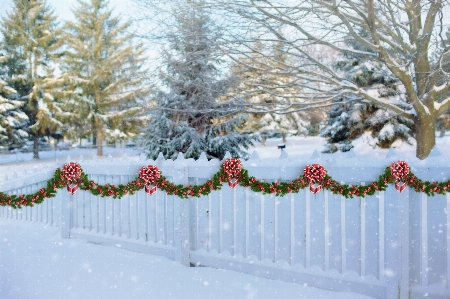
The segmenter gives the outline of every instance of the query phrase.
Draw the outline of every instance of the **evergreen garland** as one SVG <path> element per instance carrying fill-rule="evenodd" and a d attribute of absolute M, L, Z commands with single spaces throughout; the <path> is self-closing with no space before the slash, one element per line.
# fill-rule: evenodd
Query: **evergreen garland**
<path fill-rule="evenodd" d="M 213 191 L 220 190 L 226 181 L 230 184 L 231 180 L 237 180 L 239 185 L 243 187 L 249 187 L 252 191 L 264 194 L 274 194 L 279 197 L 291 193 L 297 193 L 311 185 L 310 179 L 304 174 L 289 182 L 276 182 L 270 183 L 259 180 L 249 175 L 247 170 L 240 166 L 240 160 L 231 158 L 227 160 L 213 177 L 202 185 L 189 185 L 175 184 L 167 180 L 165 176 L 161 175 L 151 184 L 170 195 L 175 195 L 181 198 L 198 197 L 209 194 Z M 32 194 L 24 195 L 10 195 L 0 192 L 0 206 L 10 206 L 15 209 L 42 203 L 45 199 L 55 197 L 57 190 L 66 187 L 68 183 L 76 183 L 81 190 L 89 191 L 94 195 L 104 197 L 112 197 L 118 200 L 125 195 L 132 194 L 143 189 L 148 182 L 139 177 L 126 184 L 112 185 L 108 184 L 102 185 L 88 179 L 88 175 L 81 170 L 80 176 L 74 181 L 67 181 L 61 168 L 56 168 L 53 178 L 47 181 L 47 186 Z M 335 194 L 340 194 L 346 198 L 361 197 L 368 195 L 374 195 L 376 191 L 386 191 L 388 184 L 395 184 L 398 179 L 392 175 L 392 166 L 388 166 L 382 175 L 375 181 L 366 186 L 361 186 L 341 184 L 334 180 L 328 175 L 324 175 L 323 179 L 314 182 Z M 430 196 L 437 194 L 446 194 L 450 188 L 450 180 L 443 182 L 422 181 L 410 171 L 401 180 L 417 192 L 423 192 Z M 235 173 L 226 170 L 224 165 L 231 161 L 239 163 L 239 172 Z"/>

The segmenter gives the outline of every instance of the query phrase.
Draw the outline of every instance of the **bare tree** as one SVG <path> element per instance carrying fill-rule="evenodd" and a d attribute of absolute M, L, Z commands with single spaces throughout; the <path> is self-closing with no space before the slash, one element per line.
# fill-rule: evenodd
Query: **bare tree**
<path fill-rule="evenodd" d="M 352 99 L 374 104 L 394 112 L 415 122 L 417 143 L 416 156 L 420 159 L 426 159 L 435 144 L 436 118 L 450 108 L 450 97 L 443 97 L 450 89 L 450 75 L 442 65 L 450 56 L 450 46 L 444 37 L 447 25 L 449 3 L 442 0 L 341 0 L 276 1 L 270 0 L 207 0 L 212 8 L 219 8 L 220 13 L 231 14 L 226 18 L 221 18 L 225 23 L 234 24 L 229 30 L 229 37 L 240 44 L 229 48 L 230 57 L 251 53 L 256 39 L 264 42 L 277 40 L 286 44 L 285 48 L 296 60 L 296 65 L 287 65 L 271 71 L 293 75 L 304 92 L 299 97 L 304 101 L 293 100 L 285 96 L 283 109 L 278 108 L 277 113 L 287 113 L 313 107 L 324 107 L 330 104 L 333 99 L 344 95 Z M 376 90 L 359 86 L 331 67 L 327 57 L 321 57 L 320 49 L 331 49 L 338 53 L 346 53 L 372 60 L 384 64 L 396 78 L 406 102 L 398 100 L 400 95 L 381 97 Z M 346 47 L 344 42 L 349 36 L 371 51 L 357 50 Z M 248 110 L 268 108 L 242 102 L 241 106 Z M 266 88 L 268 93 L 275 89 Z M 361 35 L 363 31 L 370 34 Z"/>

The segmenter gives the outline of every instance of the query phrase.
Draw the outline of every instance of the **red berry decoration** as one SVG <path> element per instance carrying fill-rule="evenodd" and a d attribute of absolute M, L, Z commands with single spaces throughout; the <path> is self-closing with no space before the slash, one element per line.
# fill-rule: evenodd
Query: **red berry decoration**
<path fill-rule="evenodd" d="M 231 158 L 230 158 L 223 163 L 222 167 L 228 178 L 228 184 L 231 188 L 235 188 L 238 184 L 239 178 L 242 168 L 241 162 L 239 159 Z"/>
<path fill-rule="evenodd" d="M 402 192 L 406 187 L 406 182 L 403 182 L 404 178 L 405 179 L 409 172 L 409 167 L 407 163 L 404 161 L 400 160 L 397 162 L 393 162 L 391 165 L 391 173 L 395 178 L 396 179 L 395 184 L 395 188 L 400 192 Z M 399 183 L 402 182 L 402 184 Z"/>
<path fill-rule="evenodd" d="M 307 165 L 304 170 L 304 176 L 308 178 L 310 182 L 310 191 L 314 194 L 318 193 L 322 188 L 321 181 L 325 178 L 326 174 L 326 170 L 325 169 L 322 165 L 318 164 L 313 164 L 311 165 Z M 317 187 L 313 186 L 317 183 Z"/>
<path fill-rule="evenodd" d="M 141 168 L 139 172 L 139 176 L 145 183 L 145 192 L 150 195 L 151 195 L 156 192 L 156 184 L 155 186 L 156 181 L 160 178 L 160 171 L 157 166 L 152 165 L 148 165 Z M 151 188 L 149 186 L 153 185 Z"/>
<path fill-rule="evenodd" d="M 61 177 L 67 184 L 67 189 L 69 193 L 74 194 L 78 189 L 78 181 L 81 175 L 81 169 L 80 164 L 79 164 L 75 162 L 71 162 L 68 164 L 64 164 Z"/>

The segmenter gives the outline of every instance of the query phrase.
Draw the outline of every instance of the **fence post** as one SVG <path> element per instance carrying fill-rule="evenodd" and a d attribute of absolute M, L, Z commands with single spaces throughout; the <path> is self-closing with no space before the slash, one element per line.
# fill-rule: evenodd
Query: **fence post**
<path fill-rule="evenodd" d="M 400 266 L 399 273 L 400 277 L 399 286 L 400 293 L 399 295 L 399 299 L 409 299 L 409 267 L 410 269 L 409 260 L 409 255 L 410 243 L 409 230 L 410 224 L 409 215 L 410 211 L 409 206 L 409 201 L 410 191 L 408 187 L 403 191 L 407 191 L 398 194 L 399 214 L 399 225 L 400 247 Z"/>
<path fill-rule="evenodd" d="M 379 236 L 385 239 L 385 254 L 384 256 L 385 260 L 384 277 L 386 285 L 386 299 L 400 299 L 400 280 L 402 272 L 401 255 L 402 252 L 401 247 L 402 236 L 401 235 L 402 230 L 401 215 L 402 213 L 400 205 L 400 201 L 396 190 L 389 186 L 388 187 L 384 194 L 386 204 L 385 215 L 385 236 Z"/>
<path fill-rule="evenodd" d="M 70 237 L 71 219 L 73 204 L 73 195 L 65 194 L 64 195 L 60 194 L 61 200 L 61 227 L 60 225 L 61 233 L 61 237 L 64 239 L 69 239 Z M 65 191 L 63 191 L 58 192 L 61 193 Z"/>
<path fill-rule="evenodd" d="M 189 199 L 182 199 L 178 196 L 174 196 L 175 206 L 175 240 L 176 251 L 175 260 L 186 266 L 190 266 L 190 222 Z M 183 165 L 177 169 L 177 173 L 174 177 L 174 183 L 177 184 L 188 185 L 188 167 Z"/>

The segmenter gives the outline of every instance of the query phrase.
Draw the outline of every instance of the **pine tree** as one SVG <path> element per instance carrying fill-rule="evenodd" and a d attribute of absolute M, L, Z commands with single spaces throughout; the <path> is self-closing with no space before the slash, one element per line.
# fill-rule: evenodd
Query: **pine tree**
<path fill-rule="evenodd" d="M 445 39 L 440 42 L 437 46 L 432 56 L 433 65 L 440 66 L 443 72 L 443 73 L 438 76 L 438 84 L 444 84 L 448 79 L 448 74 L 450 71 L 450 57 L 447 55 L 442 56 L 440 61 L 438 54 L 446 50 L 444 49 L 450 45 L 450 26 L 447 26 L 447 30 L 445 34 Z M 437 118 L 437 127 L 440 131 L 440 137 L 444 137 L 446 130 L 450 129 L 450 108 Z M 438 103 L 442 103 L 446 98 L 450 97 L 450 91 L 447 91 L 436 99 Z"/>
<path fill-rule="evenodd" d="M 39 138 L 55 132 L 62 124 L 57 118 L 62 112 L 54 96 L 56 84 L 54 79 L 52 66 L 55 60 L 60 54 L 59 50 L 62 43 L 60 36 L 61 30 L 57 27 L 56 18 L 45 0 L 14 0 L 13 10 L 2 19 L 1 30 L 3 37 L 3 49 L 6 54 L 6 58 L 2 64 L 7 70 L 8 84 L 17 91 L 17 99 L 26 101 L 22 111 L 28 116 L 28 131 L 34 140 L 33 157 L 39 159 L 38 148 Z"/>
<path fill-rule="evenodd" d="M 221 97 L 232 84 L 230 78 L 224 78 L 219 68 L 222 62 L 218 50 L 212 41 L 218 39 L 213 23 L 200 1 L 178 6 L 174 12 L 175 24 L 169 29 L 168 37 L 168 44 L 163 53 L 163 61 L 164 65 L 161 69 L 160 76 L 164 86 L 154 92 L 153 98 L 155 104 L 154 113 L 150 114 L 151 119 L 144 134 L 143 143 L 146 149 L 147 156 L 152 159 L 156 158 L 160 152 L 167 158 L 175 158 L 179 152 L 183 152 L 186 158 L 198 158 L 203 151 L 210 158 L 223 158 L 228 150 L 233 157 L 247 157 L 245 150 L 252 142 L 249 136 L 236 132 L 246 119 L 241 116 L 227 115 L 225 107 L 227 103 L 221 102 Z"/>
<path fill-rule="evenodd" d="M 16 90 L 10 87 L 7 82 L 9 79 L 7 76 L 6 68 L 2 66 L 2 63 L 6 61 L 6 56 L 0 54 L 0 128 L 0 145 L 23 144 L 29 136 L 27 132 L 25 131 L 28 120 L 27 115 L 20 110 L 24 106 L 25 102 L 20 100 Z"/>
<path fill-rule="evenodd" d="M 321 135 L 328 138 L 328 143 L 324 151 L 330 153 L 340 150 L 344 152 L 353 148 L 352 141 L 359 137 L 365 132 L 370 132 L 376 145 L 381 148 L 389 148 L 395 141 L 399 139 L 408 143 L 414 132 L 414 123 L 410 120 L 403 117 L 387 109 L 382 109 L 376 105 L 359 101 L 362 99 L 346 96 L 344 97 L 338 97 L 332 101 L 337 104 L 329 108 L 328 117 L 328 126 L 322 131 Z M 398 81 L 384 65 L 368 59 L 363 59 L 344 54 L 334 65 L 335 69 L 340 71 L 349 81 L 354 83 L 381 98 L 406 105 L 405 93 Z M 361 50 L 362 46 L 350 39 L 347 44 L 356 50 Z"/>
<path fill-rule="evenodd" d="M 103 139 L 110 139 L 131 137 L 138 133 L 138 127 L 141 123 L 141 119 L 135 116 L 141 111 L 139 104 L 143 97 L 148 93 L 148 89 L 143 87 L 145 72 L 142 66 L 144 62 L 144 50 L 141 44 L 133 43 L 134 35 L 126 33 L 131 23 L 122 23 L 119 17 L 112 16 L 112 10 L 108 9 L 108 2 L 104 0 L 93 0 L 86 2 L 79 0 L 78 5 L 74 10 L 76 22 L 67 22 L 64 36 L 69 48 L 64 57 L 64 75 L 66 88 L 70 93 L 71 100 L 66 103 L 74 109 L 68 119 L 80 135 L 89 130 L 95 132 L 95 136 L 98 156 L 103 156 Z"/>

